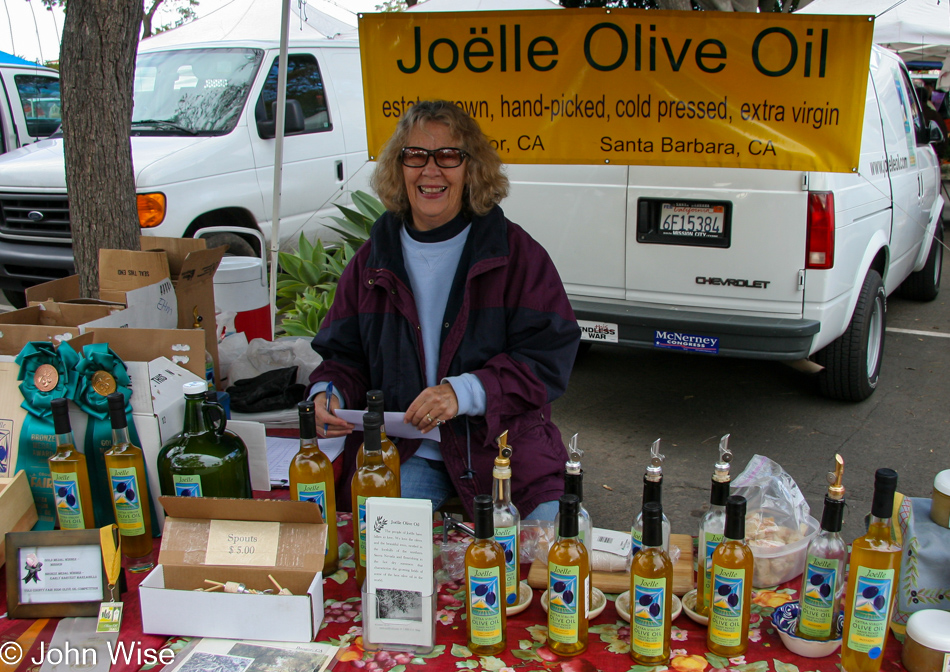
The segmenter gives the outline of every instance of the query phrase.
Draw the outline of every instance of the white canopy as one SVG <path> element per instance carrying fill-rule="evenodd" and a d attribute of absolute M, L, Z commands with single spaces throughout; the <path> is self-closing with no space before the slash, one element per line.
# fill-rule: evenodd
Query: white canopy
<path fill-rule="evenodd" d="M 423 12 L 434 11 L 465 11 L 547 9 L 562 9 L 560 5 L 550 0 L 429 0 L 415 5 L 407 10 Z"/>

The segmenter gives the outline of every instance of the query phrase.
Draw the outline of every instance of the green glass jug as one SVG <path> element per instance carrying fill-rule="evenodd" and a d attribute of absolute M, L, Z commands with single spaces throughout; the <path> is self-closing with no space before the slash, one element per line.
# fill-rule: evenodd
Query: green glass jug
<path fill-rule="evenodd" d="M 252 498 L 247 447 L 234 432 L 227 430 L 224 409 L 217 402 L 206 399 L 207 385 L 203 382 L 192 382 L 182 385 L 185 396 L 185 413 L 182 431 L 165 444 L 159 454 L 158 467 L 162 495 L 171 496 L 245 498 Z"/>

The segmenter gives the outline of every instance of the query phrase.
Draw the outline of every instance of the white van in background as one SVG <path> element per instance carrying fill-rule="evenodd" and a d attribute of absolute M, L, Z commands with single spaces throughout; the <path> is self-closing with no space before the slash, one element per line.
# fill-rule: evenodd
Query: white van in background
<path fill-rule="evenodd" d="M 60 127 L 61 115 L 59 73 L 53 69 L 37 65 L 16 57 L 0 52 L 0 84 L 2 91 L 0 98 L 0 153 L 8 152 L 38 141 L 53 134 Z"/>

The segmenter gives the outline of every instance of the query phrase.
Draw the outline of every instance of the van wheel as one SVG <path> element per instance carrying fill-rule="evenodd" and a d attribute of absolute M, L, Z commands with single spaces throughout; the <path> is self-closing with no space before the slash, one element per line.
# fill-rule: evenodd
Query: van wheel
<path fill-rule="evenodd" d="M 901 296 L 908 299 L 920 301 L 933 301 L 939 293 L 942 270 L 943 256 L 943 225 L 941 220 L 937 226 L 925 266 L 919 271 L 912 273 L 901 285 Z"/>
<path fill-rule="evenodd" d="M 229 248 L 224 255 L 228 256 L 244 256 L 255 257 L 259 256 L 252 245 L 240 235 L 233 233 L 216 233 L 205 237 L 208 248 L 216 247 L 228 244 Z"/>
<path fill-rule="evenodd" d="M 818 374 L 819 389 L 823 395 L 831 398 L 849 401 L 861 401 L 867 399 L 877 387 L 883 356 L 885 329 L 886 298 L 880 273 L 872 269 L 865 278 L 851 322 L 843 335 L 815 354 L 814 361 L 826 368 Z"/>

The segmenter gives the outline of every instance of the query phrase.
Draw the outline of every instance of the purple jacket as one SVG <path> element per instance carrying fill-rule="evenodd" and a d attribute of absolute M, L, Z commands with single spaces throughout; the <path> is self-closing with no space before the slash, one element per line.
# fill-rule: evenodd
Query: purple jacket
<path fill-rule="evenodd" d="M 581 334 L 557 271 L 545 250 L 496 206 L 484 217 L 474 217 L 446 308 L 438 373 L 439 379 L 468 372 L 476 374 L 486 390 L 487 405 L 485 417 L 458 416 L 441 427 L 441 449 L 447 471 L 470 517 L 474 494 L 491 494 L 493 460 L 499 453 L 493 440 L 507 428 L 512 454 L 512 497 L 523 516 L 543 502 L 556 499 L 563 493 L 563 468 L 568 456 L 558 429 L 551 420 L 550 402 L 565 392 Z M 375 223 L 369 241 L 359 249 L 342 274 L 333 304 L 311 345 L 325 359 L 311 376 L 311 382 L 332 381 L 349 408 L 365 408 L 365 395 L 370 388 L 383 390 L 386 411 L 405 411 L 425 386 L 421 331 L 413 294 L 404 264 L 400 239 L 401 218 L 388 212 Z M 342 481 L 337 489 L 338 511 L 351 509 L 350 484 L 362 435 L 354 432 L 345 444 Z M 399 440 L 398 447 L 402 461 L 414 455 L 418 440 Z"/>

